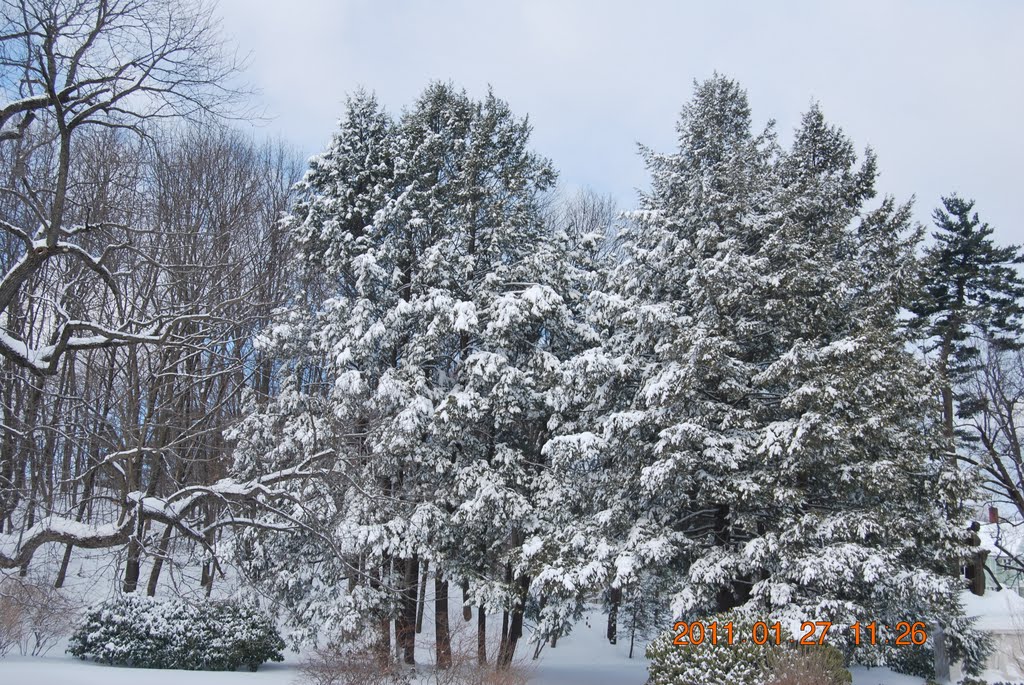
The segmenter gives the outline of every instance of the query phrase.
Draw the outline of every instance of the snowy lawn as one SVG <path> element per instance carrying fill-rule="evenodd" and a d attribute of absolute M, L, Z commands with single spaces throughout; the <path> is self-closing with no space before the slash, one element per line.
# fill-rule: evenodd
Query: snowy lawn
<path fill-rule="evenodd" d="M 297 655 L 289 652 L 283 664 L 266 664 L 257 672 L 213 672 L 137 669 L 110 666 L 77 660 L 55 649 L 50 656 L 39 658 L 15 656 L 0 660 L 0 683 L 18 685 L 292 685 L 298 682 Z M 538 662 L 527 662 L 532 685 L 643 685 L 647 676 L 647 663 L 639 646 L 636 659 L 628 660 L 628 642 L 614 646 L 608 645 L 602 634 L 603 624 L 599 615 L 591 615 L 589 622 L 578 625 L 571 635 L 561 640 L 556 649 L 545 648 Z M 869 669 L 858 667 L 853 670 L 853 685 L 922 685 L 922 679 L 892 673 L 887 669 Z M 523 645 L 522 653 L 527 654 L 527 645 Z"/>
<path fill-rule="evenodd" d="M 140 669 L 107 666 L 93 662 L 85 662 L 63 654 L 63 643 L 44 658 L 11 656 L 0 660 L 0 683 L 23 685 L 233 685 L 237 684 L 266 685 L 292 685 L 298 682 L 297 664 L 301 657 L 292 652 L 286 652 L 286 662 L 279 664 L 264 664 L 257 672 L 216 672 Z M 522 661 L 530 675 L 530 682 L 539 685 L 643 685 L 647 676 L 642 644 L 637 646 L 635 659 L 628 659 L 628 642 L 611 647 L 603 637 L 603 617 L 594 613 L 587 623 L 580 623 L 570 636 L 561 639 L 556 649 L 545 648 L 537 662 L 528 661 L 533 647 L 524 641 L 519 648 Z"/>
<path fill-rule="evenodd" d="M 47 656 L 39 658 L 12 655 L 0 660 L 0 685 L 296 685 L 299 681 L 298 663 L 302 656 L 286 650 L 284 663 L 262 665 L 258 672 L 214 672 L 138 669 L 111 666 L 78 660 L 64 653 L 66 641 L 61 641 Z M 525 638 L 520 644 L 518 661 L 526 667 L 532 685 L 643 685 L 647 677 L 647 661 L 643 656 L 645 643 L 637 642 L 634 659 L 628 659 L 629 635 L 623 631 L 619 645 L 610 646 L 604 636 L 606 617 L 595 607 L 574 629 L 571 634 L 560 639 L 557 648 L 546 647 L 536 663 L 529 660 L 533 647 Z M 112 589 L 111 557 L 102 553 L 83 553 L 75 559 L 69 579 L 69 589 L 87 604 L 109 597 Z M 982 599 L 965 593 L 964 598 L 970 615 L 978 616 L 982 627 L 995 631 L 1019 626 L 1024 612 L 1024 601 L 1014 593 L 991 593 Z M 923 679 L 893 673 L 887 669 L 853 668 L 853 685 L 923 685 Z M 432 623 L 431 605 L 428 601 L 423 642 L 417 653 L 421 660 L 429 660 Z M 1024 679 L 1010 679 L 1006 674 L 988 673 L 988 682 L 1020 682 Z M 216 589 L 230 594 L 231 581 L 219 585 Z M 453 594 L 450 600 L 456 604 L 461 600 Z"/>
<path fill-rule="evenodd" d="M 0 682 L 12 685 L 239 685 L 290 685 L 295 682 L 298 674 L 294 663 L 266 664 L 256 673 L 246 671 L 228 672 L 212 672 L 126 668 L 82 661 L 70 656 L 54 655 L 40 658 L 9 656 L 0 661 Z"/>
<path fill-rule="evenodd" d="M 284 664 L 267 664 L 255 673 L 241 671 L 232 673 L 122 668 L 81 661 L 68 656 L 28 657 L 9 657 L 0 661 L 0 682 L 18 685 L 293 685 L 298 679 L 294 654 Z M 646 665 L 644 661 L 621 658 L 607 650 L 587 648 L 581 644 L 571 647 L 567 644 L 545 654 L 529 681 L 535 685 L 643 685 L 646 679 Z M 922 679 L 892 673 L 887 669 L 867 669 L 859 667 L 853 670 L 853 685 L 922 685 Z"/>

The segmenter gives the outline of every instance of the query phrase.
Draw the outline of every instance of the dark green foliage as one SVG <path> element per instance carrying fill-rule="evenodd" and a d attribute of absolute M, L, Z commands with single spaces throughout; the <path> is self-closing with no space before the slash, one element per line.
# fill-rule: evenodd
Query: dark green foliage
<path fill-rule="evenodd" d="M 935 678 L 934 653 L 930 646 L 921 646 L 913 645 L 907 646 L 893 647 L 886 656 L 886 663 L 890 668 L 898 673 L 914 676 L 926 679 L 931 679 Z"/>
<path fill-rule="evenodd" d="M 933 234 L 935 244 L 925 250 L 923 279 L 920 293 L 912 308 L 915 316 L 913 327 L 937 353 L 941 371 L 951 386 L 976 367 L 980 351 L 976 338 L 988 339 L 999 349 L 1018 349 L 1024 310 L 1019 302 L 1024 295 L 1024 284 L 1015 266 L 1024 262 L 1019 246 L 996 246 L 992 239 L 993 229 L 973 212 L 974 202 L 954 195 L 942 198 L 943 207 L 936 209 L 933 215 L 937 230 Z M 971 413 L 971 403 L 961 401 L 961 413 Z"/>
<path fill-rule="evenodd" d="M 284 643 L 271 621 L 256 609 L 232 602 L 190 602 L 179 598 L 165 599 L 129 595 L 105 603 L 91 610 L 69 642 L 68 652 L 82 659 L 91 659 L 111 664 L 148 668 L 169 668 L 189 670 L 234 670 L 244 665 L 254 672 L 265 661 L 283 661 Z"/>
<path fill-rule="evenodd" d="M 915 294 L 919 232 L 912 226 L 910 208 L 888 199 L 871 206 L 877 162 L 869 151 L 858 165 L 854 144 L 815 107 L 803 117 L 790 150 L 779 148 L 770 129 L 755 136 L 745 92 L 730 80 L 718 77 L 699 85 L 680 119 L 678 152 L 645 154 L 653 184 L 622 238 L 623 262 L 612 281 L 620 286 L 607 318 L 615 323 L 605 347 L 621 391 L 615 405 L 596 421 L 594 451 L 604 458 L 610 486 L 599 498 L 595 534 L 620 541 L 614 582 L 624 586 L 635 575 L 665 572 L 676 611 L 706 615 L 738 607 L 774 620 L 806 615 L 848 624 L 867 619 L 896 622 L 906 612 L 950 624 L 957 620 L 959 584 L 947 571 L 965 553 L 956 503 L 968 484 L 940 455 L 945 444 L 936 416 L 930 370 L 910 352 L 901 316 Z"/>

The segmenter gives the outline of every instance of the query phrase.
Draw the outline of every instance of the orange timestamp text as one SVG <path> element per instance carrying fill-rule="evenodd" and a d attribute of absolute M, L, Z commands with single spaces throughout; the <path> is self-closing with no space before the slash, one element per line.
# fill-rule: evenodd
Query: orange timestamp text
<path fill-rule="evenodd" d="M 891 626 L 874 622 L 837 625 L 827 621 L 807 621 L 802 623 L 800 636 L 787 639 L 780 622 L 769 623 L 764 621 L 755 622 L 750 629 L 750 634 L 735 628 L 732 622 L 691 622 L 681 621 L 674 624 L 675 637 L 672 644 L 680 646 L 697 646 L 705 643 L 730 645 L 749 642 L 757 645 L 776 644 L 820 645 L 825 643 L 829 632 L 835 628 L 850 630 L 855 645 L 872 645 L 885 644 L 899 646 L 923 646 L 927 640 L 927 625 L 923 622 L 900 621 Z"/>

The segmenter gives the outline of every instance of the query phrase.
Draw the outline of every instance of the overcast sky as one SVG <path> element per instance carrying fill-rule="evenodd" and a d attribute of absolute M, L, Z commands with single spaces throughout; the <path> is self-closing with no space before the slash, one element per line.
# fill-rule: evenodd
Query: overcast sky
<path fill-rule="evenodd" d="M 636 152 L 637 141 L 666 152 L 674 148 L 674 126 L 680 107 L 690 98 L 693 81 L 719 72 L 738 80 L 748 91 L 757 123 L 774 118 L 784 143 L 810 102 L 819 101 L 829 121 L 842 127 L 861 150 L 869 144 L 879 154 L 880 190 L 904 200 L 916 195 L 916 218 L 927 223 L 941 195 L 954 191 L 976 199 L 980 216 L 995 227 L 1000 241 L 1024 242 L 1024 195 L 1020 166 L 1024 152 L 1024 1 L 858 0 L 854 2 L 767 2 L 548 0 L 505 2 L 481 0 L 219 0 L 224 32 L 252 57 L 247 73 L 272 121 L 261 130 L 289 139 L 306 155 L 321 151 L 334 129 L 346 93 L 361 85 L 369 88 L 393 113 L 410 103 L 430 80 L 451 80 L 479 97 L 490 83 L 518 114 L 531 117 L 534 149 L 552 159 L 566 187 L 586 186 L 615 196 L 624 209 L 633 206 L 637 189 L 647 186 L 646 172 Z"/>

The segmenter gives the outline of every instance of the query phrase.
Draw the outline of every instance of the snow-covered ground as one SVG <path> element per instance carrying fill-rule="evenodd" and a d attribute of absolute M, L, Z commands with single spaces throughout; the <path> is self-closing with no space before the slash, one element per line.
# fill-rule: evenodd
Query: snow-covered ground
<path fill-rule="evenodd" d="M 199 685 L 294 685 L 298 682 L 297 655 L 287 653 L 285 664 L 266 664 L 257 672 L 207 672 L 137 669 L 107 666 L 90 662 L 82 662 L 55 649 L 49 656 L 38 658 L 15 656 L 0 660 L 0 683 L 16 685 Z M 603 623 L 599 615 L 592 614 L 588 623 L 581 623 L 571 635 L 562 639 L 556 649 L 545 649 L 536 665 L 527 664 L 531 685 L 643 685 L 647 676 L 645 659 L 640 655 L 631 660 L 627 658 L 629 644 L 609 645 L 602 635 Z M 922 679 L 891 673 L 888 669 L 855 668 L 853 685 L 922 685 Z"/>
<path fill-rule="evenodd" d="M 284 664 L 264 664 L 257 673 L 242 671 L 232 673 L 134 669 L 81 661 L 64 653 L 66 641 L 61 641 L 44 657 L 25 657 L 14 654 L 0 660 L 0 685 L 200 685 L 296 685 L 300 682 L 297 665 L 302 656 L 288 650 Z M 628 635 L 617 645 L 610 645 L 604 637 L 605 617 L 595 608 L 568 635 L 560 639 L 556 648 L 545 647 L 537 661 L 530 661 L 533 646 L 525 638 L 519 648 L 520 662 L 527 672 L 531 685 L 643 685 L 647 677 L 644 645 L 638 643 L 633 660 L 628 658 Z M 989 682 L 1024 683 L 1013 653 L 1024 654 L 1024 600 L 1013 591 L 992 592 L 981 598 L 964 593 L 968 614 L 978 617 L 978 626 L 996 634 L 1005 655 L 996 659 L 1000 668 L 984 674 Z M 108 552 L 81 552 L 76 554 L 69 571 L 67 592 L 84 604 L 99 601 L 113 594 L 120 573 L 118 559 Z M 853 671 L 853 685 L 923 685 L 922 679 L 893 673 L 887 669 L 855 667 Z M 429 602 L 419 654 L 422 660 L 429 660 L 432 618 Z M 167 583 L 175 585 L 194 585 L 186 568 L 184 575 L 168 576 Z M 56 559 L 36 558 L 45 574 Z M 230 594 L 231 584 L 228 580 L 220 585 L 218 594 Z M 453 617 L 453 629 L 458 630 L 462 623 L 460 613 Z M 454 607 L 460 599 L 453 596 Z"/>
<path fill-rule="evenodd" d="M 265 664 L 255 673 L 241 671 L 232 673 L 139 669 L 111 666 L 79 660 L 65 653 L 66 643 L 63 639 L 44 657 L 21 657 L 15 652 L 0 660 L 0 685 L 140 685 L 235 685 L 296 685 L 299 681 L 298 664 L 302 656 L 288 650 L 282 664 Z M 537 685 L 642 685 L 645 681 L 647 663 L 643 656 L 644 644 L 637 643 L 634 659 L 628 659 L 628 639 L 612 647 L 604 637 L 605 617 L 595 610 L 578 624 L 570 635 L 562 637 L 555 648 L 546 647 L 537 661 L 530 661 L 534 646 L 525 638 L 520 644 L 517 661 L 529 674 L 530 682 Z M 65 591 L 82 606 L 102 601 L 115 593 L 123 568 L 123 560 L 109 550 L 77 550 L 68 571 Z M 41 582 L 52 582 L 62 548 L 51 546 L 41 550 L 32 564 Z M 429 662 L 433 620 L 431 598 L 427 599 L 423 633 L 418 640 L 418 657 Z M 184 567 L 160 579 L 178 590 L 198 586 L 196 569 Z M 233 589 L 233 573 L 228 565 L 228 578 L 215 584 L 215 595 L 229 596 Z M 453 614 L 453 632 L 462 629 L 461 614 Z M 455 607 L 461 600 L 453 589 L 451 600 Z M 490 628 L 498 629 L 501 622 L 491 620 Z"/>
<path fill-rule="evenodd" d="M 0 660 L 0 682 L 13 685 L 295 685 L 297 674 L 294 663 L 264 665 L 258 672 L 208 672 L 123 668 L 81 661 L 71 656 L 53 655 L 39 658 L 10 656 Z"/>
<path fill-rule="evenodd" d="M 137 669 L 107 666 L 91 662 L 84 662 L 64 654 L 62 645 L 45 657 L 37 658 L 15 656 L 0 660 L 0 683 L 22 685 L 239 685 L 295 685 L 299 682 L 297 664 L 300 657 L 288 651 L 284 664 L 266 664 L 255 673 L 241 671 L 232 673 Z M 524 661 L 531 685 L 643 685 L 647 677 L 647 663 L 639 648 L 634 659 L 628 659 L 628 640 L 612 647 L 603 637 L 604 617 L 594 611 L 570 635 L 561 639 L 556 649 L 546 648 L 537 662 Z M 922 679 L 893 673 L 887 669 L 853 668 L 853 685 L 923 685 Z M 524 644 L 521 650 L 527 660 L 529 646 Z"/>
<path fill-rule="evenodd" d="M 71 657 L 55 655 L 40 658 L 24 657 L 9 657 L 0 661 L 0 682 L 16 685 L 296 685 L 298 678 L 294 654 L 283 664 L 267 664 L 256 673 L 242 672 L 227 673 L 166 670 L 149 670 L 115 667 L 80 661 Z M 546 653 L 530 677 L 530 685 L 643 685 L 646 679 L 646 664 L 639 660 L 629 660 L 604 651 L 600 645 L 587 646 L 583 641 L 576 648 L 562 648 Z M 868 669 L 857 666 L 853 671 L 853 685 L 923 685 L 922 679 L 893 673 L 887 669 Z"/>
<path fill-rule="evenodd" d="M 1024 682 L 1024 599 L 1014 591 L 1009 590 L 987 592 L 985 596 L 981 597 L 965 592 L 962 596 L 968 615 L 976 618 L 976 626 L 992 635 L 994 642 L 994 650 L 989 659 L 989 668 L 984 677 L 990 682 L 1000 681 L 1017 683 Z"/>
<path fill-rule="evenodd" d="M 241 671 L 232 673 L 137 669 L 108 666 L 91 662 L 84 662 L 64 654 L 62 645 L 43 658 L 12 656 L 0 660 L 0 683 L 15 685 L 225 685 L 296 685 L 298 678 L 297 663 L 300 657 L 288 651 L 284 664 L 265 664 L 255 673 Z M 601 617 L 594 614 L 589 626 L 581 623 L 571 636 L 563 638 L 555 649 L 546 648 L 537 662 L 529 662 L 530 645 L 521 645 L 525 668 L 530 675 L 530 683 L 538 685 L 642 685 L 646 679 L 646 661 L 640 653 L 632 660 L 627 658 L 629 644 L 612 646 L 603 639 Z"/>

